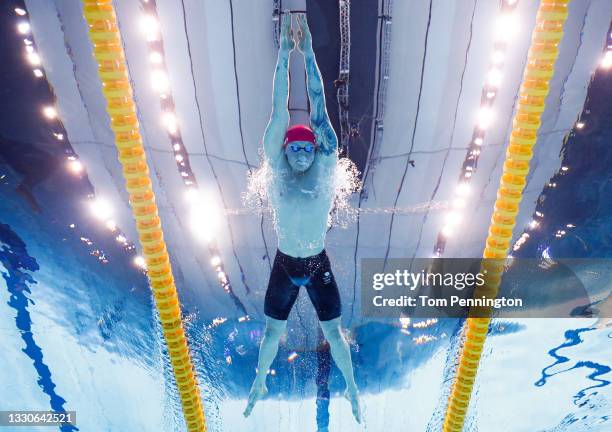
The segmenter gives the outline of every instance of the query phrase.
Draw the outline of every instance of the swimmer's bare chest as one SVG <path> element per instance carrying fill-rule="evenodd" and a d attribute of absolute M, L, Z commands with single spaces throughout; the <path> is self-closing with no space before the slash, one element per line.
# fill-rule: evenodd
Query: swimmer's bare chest
<path fill-rule="evenodd" d="M 333 178 L 330 174 L 331 167 L 315 165 L 305 174 L 296 176 L 291 170 L 280 167 L 275 176 L 275 180 L 272 203 L 275 211 L 275 224 L 280 250 L 288 255 L 298 257 L 305 257 L 315 255 L 323 250 L 327 228 L 327 223 L 333 200 Z"/>

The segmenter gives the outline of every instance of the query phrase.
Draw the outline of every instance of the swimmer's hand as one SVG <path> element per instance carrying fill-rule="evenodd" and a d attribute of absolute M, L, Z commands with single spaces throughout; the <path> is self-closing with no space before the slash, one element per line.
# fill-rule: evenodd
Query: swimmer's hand
<path fill-rule="evenodd" d="M 293 31 L 291 27 L 291 14 L 287 11 L 281 16 L 281 20 L 280 48 L 285 51 L 290 52 L 295 48 L 295 45 Z"/>
<path fill-rule="evenodd" d="M 297 21 L 299 25 L 299 29 L 295 35 L 296 41 L 298 48 L 302 53 L 306 53 L 312 51 L 312 36 L 307 23 L 306 14 L 300 13 L 297 17 Z"/>

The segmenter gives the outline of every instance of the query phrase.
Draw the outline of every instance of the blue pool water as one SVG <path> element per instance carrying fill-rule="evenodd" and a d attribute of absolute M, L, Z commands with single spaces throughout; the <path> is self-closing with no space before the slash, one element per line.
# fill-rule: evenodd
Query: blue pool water
<path fill-rule="evenodd" d="M 20 88 L 19 71 L 12 71 L 13 93 L 3 100 L 0 134 L 22 140 L 0 149 L 0 410 L 76 410 L 78 425 L 61 427 L 60 431 L 185 431 L 179 400 L 145 275 L 132 264 L 134 252 L 122 249 L 105 227 L 94 221 L 82 204 L 94 189 L 87 179 L 78 180 L 58 167 L 64 156 L 60 149 L 40 140 L 46 132 L 36 122 L 40 88 Z M 239 320 L 235 311 L 219 310 L 217 316 L 202 315 L 195 304 L 183 303 L 183 318 L 200 384 L 210 431 L 371 431 L 439 431 L 452 379 L 463 321 L 458 319 L 422 320 L 403 327 L 397 320 L 369 321 L 347 329 L 358 385 L 362 393 L 363 425 L 354 424 L 348 403 L 342 396 L 344 383 L 320 334 L 298 321 L 299 331 L 292 330 L 283 341 L 268 378 L 269 398 L 259 403 L 250 419 L 241 415 L 254 374 L 265 323 L 257 319 Z M 465 431 L 552 432 L 612 431 L 612 328 L 597 318 L 493 320 L 487 340 L 467 421 Z M 536 209 L 547 216 L 515 256 L 541 258 L 612 258 L 612 103 L 612 80 L 609 74 L 591 82 L 584 114 L 589 128 L 571 133 L 563 149 L 563 164 L 572 167 L 566 174 L 560 171 L 542 193 Z M 16 190 L 24 178 L 31 178 L 34 202 Z M 560 238 L 555 233 L 568 224 L 575 226 Z M 313 345 L 302 340 L 301 335 L 310 333 L 317 342 Z M 27 428 L 41 432 L 54 428 Z M 220 291 L 201 295 L 225 295 Z M 0 430 L 27 430 L 7 427 Z M 18 63 L 16 57 L 5 64 Z"/>
<path fill-rule="evenodd" d="M 104 264 L 90 253 L 92 247 L 79 238 L 88 217 L 70 212 L 70 201 L 54 210 L 43 203 L 58 200 L 53 188 L 39 195 L 43 212 L 37 215 L 12 191 L 16 179 L 5 170 L 0 231 L 3 284 L 0 312 L 0 327 L 4 347 L 0 355 L 0 364 L 12 373 L 2 374 L 0 385 L 10 397 L 2 399 L 4 409 L 56 409 L 77 410 L 78 424 L 61 430 L 183 430 L 179 404 L 144 275 L 132 266 L 126 252 L 105 238 L 103 230 L 88 238 L 104 251 L 110 262 Z M 474 396 L 475 409 L 468 421 L 468 430 L 549 431 L 607 431 L 611 404 L 610 368 L 612 329 L 597 328 L 595 319 L 545 319 L 494 322 L 478 377 L 478 391 Z M 344 384 L 323 343 L 317 350 L 303 349 L 296 343 L 282 345 L 269 380 L 270 398 L 259 405 L 250 420 L 239 417 L 253 375 L 264 323 L 254 321 L 240 322 L 230 319 L 223 322 L 200 316 L 186 305 L 185 321 L 198 371 L 211 430 L 355 430 L 346 401 L 339 396 Z M 371 322 L 349 331 L 358 384 L 364 393 L 364 431 L 401 430 L 403 424 L 419 430 L 436 430 L 441 421 L 441 408 L 450 382 L 460 320 L 440 320 L 425 328 L 402 329 L 399 323 Z M 601 251 L 603 237 L 588 242 Z M 427 336 L 427 343 L 414 342 L 417 336 Z M 298 355 L 292 363 L 286 360 L 294 351 Z M 500 414 L 499 403 L 508 408 Z M 528 414 L 517 418 L 516 411 Z"/>

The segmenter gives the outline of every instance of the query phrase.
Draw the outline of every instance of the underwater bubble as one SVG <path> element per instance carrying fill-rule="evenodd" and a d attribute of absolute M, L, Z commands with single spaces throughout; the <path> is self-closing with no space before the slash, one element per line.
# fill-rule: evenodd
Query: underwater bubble
<path fill-rule="evenodd" d="M 330 219 L 327 226 L 337 226 L 345 228 L 352 222 L 356 220 L 358 212 L 353 206 L 350 201 L 350 197 L 361 190 L 361 181 L 359 177 L 360 173 L 353 161 L 348 158 L 340 158 L 337 163 L 335 175 L 335 190 L 333 207 L 330 213 Z"/>
<path fill-rule="evenodd" d="M 340 227 L 345 228 L 356 219 L 358 213 L 350 201 L 350 197 L 361 190 L 361 181 L 359 177 L 360 173 L 355 164 L 349 158 L 340 158 L 335 167 L 332 176 L 333 181 L 322 181 L 312 193 L 333 193 L 332 207 L 328 219 L 328 226 Z M 273 207 L 269 198 L 269 194 L 273 187 L 275 177 L 284 173 L 275 173 L 265 159 L 259 168 L 250 171 L 247 175 L 247 192 L 242 196 L 245 207 L 258 212 L 271 212 L 274 216 Z"/>

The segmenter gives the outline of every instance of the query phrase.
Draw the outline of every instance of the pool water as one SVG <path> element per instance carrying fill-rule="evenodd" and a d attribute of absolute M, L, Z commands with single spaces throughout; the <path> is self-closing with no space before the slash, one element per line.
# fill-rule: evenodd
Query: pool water
<path fill-rule="evenodd" d="M 63 427 L 67 430 L 184 430 L 179 403 L 144 275 L 130 263 L 125 251 L 94 230 L 87 243 L 80 238 L 86 217 L 72 217 L 50 208 L 37 215 L 15 194 L 7 192 L 1 201 L 0 258 L 3 279 L 0 306 L 0 328 L 3 344 L 0 362 L 9 373 L 1 374 L 0 387 L 4 389 L 3 409 L 77 410 L 77 427 Z M 445 398 L 449 390 L 461 322 L 457 319 L 424 320 L 422 326 L 402 328 L 399 322 L 370 322 L 348 330 L 358 385 L 362 391 L 364 423 L 358 427 L 352 418 L 348 402 L 341 397 L 344 383 L 323 342 L 316 350 L 301 348 L 299 339 L 289 334 L 282 345 L 267 382 L 271 395 L 257 406 L 249 419 L 240 416 L 255 369 L 263 322 L 200 316 L 184 306 L 186 326 L 202 390 L 210 431 L 258 430 L 333 431 L 438 430 L 441 423 Z M 610 427 L 612 330 L 591 319 L 534 319 L 494 322 L 484 352 L 466 430 L 543 431 L 605 431 Z M 93 246 L 104 249 L 109 261 L 105 264 L 90 253 Z M 6 192 L 14 182 L 10 175 L 4 178 Z M 52 192 L 41 200 L 59 198 Z"/>
<path fill-rule="evenodd" d="M 19 97 L 5 97 L 0 132 L 14 137 L 20 133 L 24 141 L 0 146 L 0 410 L 76 410 L 77 426 L 63 426 L 60 431 L 185 431 L 180 402 L 145 274 L 133 262 L 134 250 L 128 249 L 83 206 L 94 190 L 86 176 L 81 181 L 58 167 L 65 156 L 59 147 L 39 143 L 43 133 L 36 122 L 40 88 L 23 88 L 18 73 L 13 70 L 10 83 Z M 215 315 L 202 312 L 190 296 L 182 303 L 183 318 L 201 390 L 210 432 L 254 431 L 345 432 L 440 431 L 454 374 L 464 321 L 460 319 L 424 319 L 402 324 L 399 320 L 356 320 L 346 330 L 362 400 L 363 424 L 354 423 L 349 403 L 343 398 L 344 382 L 318 329 L 300 314 L 311 306 L 302 298 L 268 376 L 269 396 L 258 404 L 250 418 L 241 416 L 255 372 L 264 323 L 259 315 L 245 319 L 233 309 L 219 308 Z M 465 431 L 552 432 L 612 431 L 612 327 L 599 318 L 543 319 L 495 319 L 490 326 L 465 427 Z M 612 103 L 612 78 L 601 73 L 590 84 L 585 108 L 589 127 L 571 132 L 563 146 L 562 165 L 572 167 L 568 172 L 558 172 L 541 194 L 536 209 L 547 216 L 514 256 L 529 258 L 612 258 Z M 224 292 L 207 290 L 205 285 L 188 288 L 177 274 L 179 295 L 195 292 L 211 302 Z M 18 188 L 24 177 L 33 179 L 32 197 Z M 558 230 L 570 224 L 567 235 L 557 236 Z M 337 273 L 353 273 L 353 268 L 337 268 Z M 246 308 L 255 309 L 247 295 Z M 258 296 L 266 288 L 254 287 Z M 1 430 L 26 430 L 9 426 Z M 50 428 L 31 428 L 27 430 L 44 431 Z"/>

